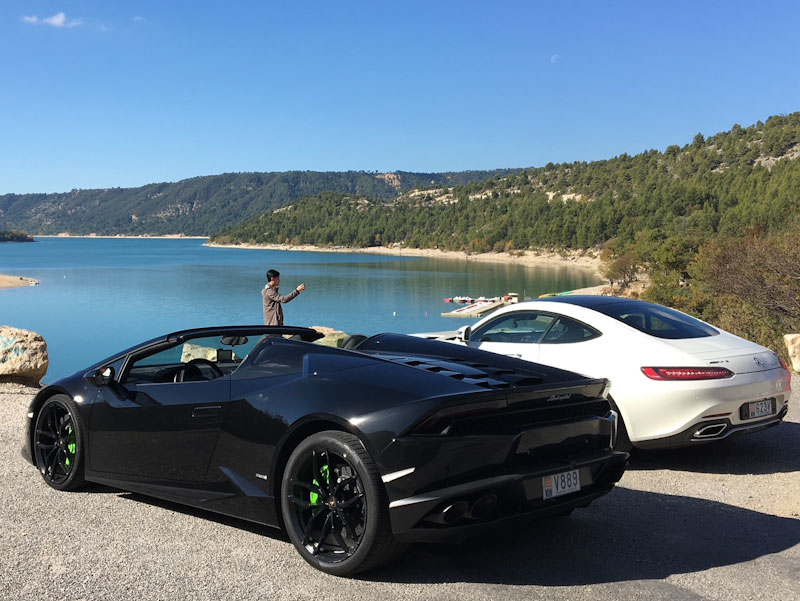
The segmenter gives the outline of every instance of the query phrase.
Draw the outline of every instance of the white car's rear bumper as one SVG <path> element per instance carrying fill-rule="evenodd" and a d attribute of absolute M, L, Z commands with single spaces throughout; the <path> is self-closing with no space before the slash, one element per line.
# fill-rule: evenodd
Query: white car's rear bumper
<path fill-rule="evenodd" d="M 786 413 L 791 390 L 790 382 L 785 377 L 786 371 L 778 369 L 734 375 L 730 379 L 686 382 L 648 380 L 644 375 L 638 395 L 629 390 L 616 390 L 612 380 L 611 395 L 620 407 L 631 439 L 637 447 L 680 446 L 719 439 L 777 424 Z M 753 420 L 742 417 L 742 407 L 747 403 L 773 399 L 774 413 Z"/>

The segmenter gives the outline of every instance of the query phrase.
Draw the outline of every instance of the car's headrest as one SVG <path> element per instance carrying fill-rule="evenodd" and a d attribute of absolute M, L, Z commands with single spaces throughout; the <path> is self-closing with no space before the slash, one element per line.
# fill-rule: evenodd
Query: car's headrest
<path fill-rule="evenodd" d="M 367 336 L 359 334 L 353 334 L 339 341 L 338 342 L 337 346 L 344 349 L 353 350 L 357 349 L 359 344 L 368 338 Z"/>

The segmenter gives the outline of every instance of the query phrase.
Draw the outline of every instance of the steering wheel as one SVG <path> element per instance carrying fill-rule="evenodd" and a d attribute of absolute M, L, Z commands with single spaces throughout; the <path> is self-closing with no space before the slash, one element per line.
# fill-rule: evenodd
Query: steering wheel
<path fill-rule="evenodd" d="M 220 368 L 212 361 L 204 358 L 196 358 L 191 360 L 184 365 L 176 372 L 174 382 L 180 382 L 202 380 L 206 379 L 198 365 L 205 365 L 209 367 L 213 374 L 214 378 L 222 377 L 224 374 Z"/>

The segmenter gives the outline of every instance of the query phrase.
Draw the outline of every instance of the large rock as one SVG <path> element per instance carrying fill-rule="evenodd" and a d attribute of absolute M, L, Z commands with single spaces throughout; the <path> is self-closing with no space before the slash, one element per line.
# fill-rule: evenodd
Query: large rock
<path fill-rule="evenodd" d="M 27 382 L 37 385 L 45 374 L 49 366 L 49 361 L 46 343 L 42 336 L 35 332 L 0 325 L 0 379 L 6 379 Z"/>
<path fill-rule="evenodd" d="M 793 371 L 800 373 L 800 334 L 784 334 L 784 339 L 791 361 Z"/>
<path fill-rule="evenodd" d="M 315 325 L 310 327 L 323 334 L 325 337 L 320 339 L 315 343 L 327 346 L 336 347 L 340 346 L 344 340 L 348 337 L 348 334 L 342 331 L 339 331 L 329 327 Z"/>

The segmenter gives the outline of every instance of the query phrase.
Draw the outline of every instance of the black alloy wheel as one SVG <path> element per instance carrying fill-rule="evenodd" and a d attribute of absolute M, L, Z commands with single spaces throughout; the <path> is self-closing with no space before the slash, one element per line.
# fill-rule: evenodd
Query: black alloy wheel
<path fill-rule="evenodd" d="M 36 416 L 33 438 L 34 459 L 37 467 L 46 483 L 57 490 L 75 490 L 84 484 L 83 453 L 83 427 L 77 407 L 73 400 L 65 395 L 59 394 L 49 398 L 42 406 Z"/>
<path fill-rule="evenodd" d="M 285 526 L 291 540 L 304 559 L 317 568 L 327 573 L 344 576 L 372 568 L 392 560 L 400 554 L 404 548 L 394 537 L 389 524 L 388 503 L 378 471 L 359 439 L 345 432 L 325 431 L 307 438 L 294 451 L 287 462 L 282 485 L 281 508 Z"/>

